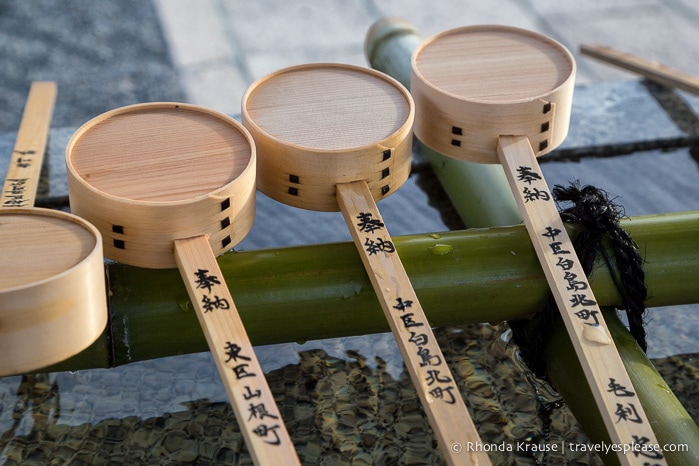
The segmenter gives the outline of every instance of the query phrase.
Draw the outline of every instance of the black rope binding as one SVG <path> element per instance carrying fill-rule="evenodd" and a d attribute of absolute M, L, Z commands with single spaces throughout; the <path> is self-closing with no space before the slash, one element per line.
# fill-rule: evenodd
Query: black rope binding
<path fill-rule="evenodd" d="M 624 215 L 623 209 L 612 202 L 606 192 L 593 186 L 587 186 L 580 188 L 579 184 L 571 184 L 568 189 L 556 184 L 552 192 L 560 210 L 563 203 L 573 204 L 560 212 L 563 222 L 574 222 L 580 225 L 581 231 L 572 242 L 586 276 L 591 274 L 596 259 L 601 253 L 609 268 L 615 284 L 621 295 L 629 323 L 629 331 L 644 352 L 647 348 L 644 324 L 646 289 L 644 281 L 643 259 L 629 234 L 620 227 L 619 221 Z M 520 356 L 536 376 L 546 380 L 545 345 L 553 325 L 561 317 L 553 296 L 549 295 L 544 309 L 531 319 L 511 321 L 507 322 L 512 330 L 512 341 L 519 347 Z M 604 238 L 609 238 L 616 263 L 616 268 L 603 245 Z"/>

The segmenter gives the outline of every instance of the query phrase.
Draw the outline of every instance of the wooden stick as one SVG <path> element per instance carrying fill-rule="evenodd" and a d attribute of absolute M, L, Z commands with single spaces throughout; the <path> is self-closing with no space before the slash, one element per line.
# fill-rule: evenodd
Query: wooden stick
<path fill-rule="evenodd" d="M 643 464 L 666 464 L 660 451 L 627 451 L 634 448 L 639 449 L 658 448 L 658 443 L 607 327 L 569 237 L 561 219 L 528 139 L 523 136 L 500 136 L 498 146 L 498 154 L 523 217 L 529 234 L 585 374 L 613 443 L 621 450 L 616 452 L 622 465 Z"/>
<path fill-rule="evenodd" d="M 57 88 L 55 82 L 32 82 L 18 132 L 11 159 L 0 198 L 0 208 L 32 207 L 36 197 L 44 155 L 46 148 L 52 115 L 57 92 Z"/>
<path fill-rule="evenodd" d="M 452 374 L 447 364 L 398 255 L 366 182 L 338 183 L 336 194 L 340 207 L 390 327 L 395 337 L 408 370 L 447 463 L 451 465 L 491 465 L 487 453 L 474 447 L 482 443 Z"/>
<path fill-rule="evenodd" d="M 175 240 L 175 254 L 177 263 L 217 367 L 249 450 L 256 465 L 301 465 L 261 367 L 258 361 L 208 240 L 205 235 L 190 238 Z"/>
<path fill-rule="evenodd" d="M 699 78 L 679 70 L 664 65 L 657 62 L 644 59 L 625 52 L 619 51 L 607 46 L 599 45 L 581 45 L 580 50 L 583 55 L 586 55 L 641 75 L 648 79 L 670 87 L 678 88 L 691 93 L 699 95 Z"/>

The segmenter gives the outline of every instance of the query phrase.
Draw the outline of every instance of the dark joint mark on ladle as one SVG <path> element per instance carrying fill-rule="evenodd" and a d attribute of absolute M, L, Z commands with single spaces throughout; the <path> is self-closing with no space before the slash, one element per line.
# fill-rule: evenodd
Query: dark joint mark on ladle
<path fill-rule="evenodd" d="M 113 239 L 113 246 L 118 249 L 125 249 L 125 241 L 120 239 Z M 112 232 L 114 233 L 123 235 L 124 233 L 124 227 L 121 225 L 112 225 Z"/>
<path fill-rule="evenodd" d="M 300 178 L 298 175 L 290 174 L 289 176 L 289 180 L 291 183 L 300 184 Z M 298 196 L 298 188 L 293 187 L 289 187 L 287 192 L 291 195 Z"/>
<path fill-rule="evenodd" d="M 227 247 L 232 241 L 230 236 L 226 236 L 222 241 L 222 247 Z"/>
<path fill-rule="evenodd" d="M 386 167 L 388 168 L 383 169 L 382 172 L 382 179 L 383 179 L 387 178 L 390 174 L 390 168 Z"/>
<path fill-rule="evenodd" d="M 549 102 L 547 102 L 543 107 L 543 113 L 545 114 L 549 113 L 552 109 L 552 104 Z"/>
<path fill-rule="evenodd" d="M 230 208 L 231 202 L 230 203 L 230 198 L 228 198 L 221 202 L 221 211 L 225 211 L 226 209 Z"/>
<path fill-rule="evenodd" d="M 221 229 L 224 229 L 230 226 L 231 222 L 229 217 L 227 217 L 220 221 L 221 227 Z"/>
<path fill-rule="evenodd" d="M 392 153 L 390 148 L 383 151 L 383 161 L 385 161 L 391 158 Z"/>
<path fill-rule="evenodd" d="M 456 139 L 452 139 L 451 141 L 451 145 L 459 147 L 461 146 L 461 141 Z"/>
<path fill-rule="evenodd" d="M 539 151 L 543 151 L 544 150 L 548 147 L 548 140 L 544 140 L 540 142 L 539 147 Z"/>
<path fill-rule="evenodd" d="M 386 185 L 381 188 L 381 193 L 382 195 L 386 195 L 390 190 L 390 186 L 388 185 Z"/>
<path fill-rule="evenodd" d="M 452 134 L 457 135 L 463 135 L 463 129 L 460 127 L 452 126 Z"/>
<path fill-rule="evenodd" d="M 548 122 L 546 122 L 541 125 L 541 133 L 544 133 L 548 131 L 550 127 L 550 123 Z"/>

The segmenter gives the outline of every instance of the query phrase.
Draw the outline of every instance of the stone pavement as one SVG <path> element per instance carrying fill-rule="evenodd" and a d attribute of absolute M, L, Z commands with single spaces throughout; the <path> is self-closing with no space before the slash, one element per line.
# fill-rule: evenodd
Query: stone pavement
<path fill-rule="evenodd" d="M 156 12 L 151 3 L 138 0 L 128 0 L 116 2 L 84 0 L 39 0 L 28 2 L 21 0 L 3 0 L 0 4 L 0 133 L 17 131 L 31 80 L 52 80 L 57 82 L 58 94 L 53 119 L 53 127 L 78 126 L 97 114 L 123 105 L 152 100 L 183 100 L 187 98 L 179 84 L 178 75 L 169 58 L 168 46 L 163 37 Z"/>
<path fill-rule="evenodd" d="M 691 0 L 594 0 L 582 2 L 577 0 L 548 1 L 544 0 L 400 0 L 322 1 L 302 0 L 293 2 L 204 0 L 154 0 L 174 62 L 180 73 L 181 82 L 190 102 L 209 106 L 231 114 L 239 113 L 242 94 L 253 81 L 279 68 L 308 62 L 327 61 L 366 65 L 363 48 L 364 39 L 371 24 L 383 16 L 399 16 L 411 22 L 426 36 L 454 27 L 475 24 L 505 24 L 537 31 L 560 41 L 575 54 L 578 65 L 578 83 L 635 79 L 632 75 L 580 56 L 577 48 L 583 43 L 603 43 L 699 75 L 699 4 Z"/>
<path fill-rule="evenodd" d="M 123 105 L 152 100 L 182 100 L 211 107 L 233 115 L 239 113 L 242 94 L 252 82 L 270 72 L 286 66 L 315 61 L 332 61 L 365 65 L 363 41 L 371 24 L 383 16 L 398 16 L 410 21 L 427 36 L 460 25 L 495 23 L 518 26 L 544 33 L 562 42 L 577 55 L 579 83 L 636 79 L 634 76 L 578 55 L 579 44 L 598 41 L 699 75 L 699 4 L 691 0 L 562 0 L 554 2 L 542 0 L 436 0 L 427 2 L 420 0 L 298 1 L 162 0 L 142 1 L 42 0 L 2 0 L 0 10 L 0 132 L 16 131 L 29 84 L 31 80 L 50 79 L 58 81 L 59 91 L 53 126 L 76 126 L 98 113 Z"/>

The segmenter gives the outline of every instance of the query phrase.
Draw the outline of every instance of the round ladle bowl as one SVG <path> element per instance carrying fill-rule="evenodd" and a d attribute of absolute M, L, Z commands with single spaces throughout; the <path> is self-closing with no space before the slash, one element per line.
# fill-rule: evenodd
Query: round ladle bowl
<path fill-rule="evenodd" d="M 253 84 L 243 97 L 242 114 L 243 122 L 255 140 L 259 156 L 258 187 L 262 192 L 285 204 L 313 210 L 342 212 L 424 408 L 448 464 L 490 464 L 486 453 L 454 451 L 454 445 L 461 441 L 479 442 L 478 434 L 434 336 L 376 205 L 377 201 L 395 192 L 410 175 L 414 105 L 409 92 L 394 79 L 374 70 L 347 65 L 321 63 L 292 67 L 270 74 Z M 434 378 L 435 370 L 442 375 L 438 382 Z M 419 327 L 419 333 L 410 332 Z"/>
<path fill-rule="evenodd" d="M 502 26 L 471 26 L 447 31 L 425 40 L 415 51 L 412 58 L 411 90 L 416 106 L 414 133 L 422 142 L 440 152 L 455 158 L 482 163 L 498 163 L 497 150 L 498 140 L 501 135 L 526 135 L 538 157 L 550 152 L 563 142 L 568 132 L 574 86 L 576 65 L 571 53 L 556 41 L 526 30 Z"/>
<path fill-rule="evenodd" d="M 12 155 L 0 197 L 0 243 L 3 249 L 0 257 L 0 377 L 32 372 L 62 361 L 84 350 L 100 336 L 106 326 L 108 314 L 101 236 L 95 227 L 75 216 L 61 211 L 33 207 L 38 188 L 57 90 L 55 82 L 41 81 L 32 83 L 18 131 Z"/>
<path fill-rule="evenodd" d="M 254 142 L 245 128 L 232 118 L 204 107 L 179 103 L 149 103 L 124 107 L 98 116 L 81 127 L 69 141 L 66 154 L 70 201 L 74 212 L 91 221 L 105 237 L 105 254 L 108 258 L 131 265 L 149 268 L 169 268 L 178 267 L 195 310 L 249 450 L 256 464 L 299 465 L 299 460 L 234 303 L 216 259 L 217 255 L 229 250 L 245 237 L 253 225 L 255 201 L 256 154 Z M 272 426 L 259 421 L 259 409 L 274 422 Z"/>
<path fill-rule="evenodd" d="M 326 211 L 340 211 L 336 196 L 336 186 L 341 183 L 365 180 L 374 199 L 380 200 L 395 192 L 409 177 L 411 165 L 411 135 L 414 112 L 412 100 L 408 92 L 390 77 L 372 70 L 342 64 L 312 64 L 288 68 L 269 75 L 251 85 L 243 98 L 242 119 L 255 141 L 258 151 L 258 189 L 272 198 L 289 205 L 311 210 Z"/>
<path fill-rule="evenodd" d="M 553 150 L 562 143 L 568 131 L 576 67 L 571 53 L 554 40 L 526 30 L 501 26 L 472 26 L 444 32 L 426 40 L 412 54 L 411 88 L 416 104 L 415 134 L 423 143 L 451 157 L 480 163 L 501 163 L 547 280 L 598 405 L 612 443 L 629 445 L 641 439 L 657 447 L 657 441 L 614 344 L 536 158 Z M 618 406 L 633 406 L 636 419 L 632 422 L 619 423 Z M 618 451 L 620 464 L 639 464 L 644 461 L 630 452 Z M 613 383 L 628 388 L 621 397 L 609 385 Z"/>
<path fill-rule="evenodd" d="M 74 213 L 88 220 L 98 228 L 104 237 L 106 257 L 126 264 L 148 268 L 176 268 L 173 244 L 175 239 L 206 235 L 215 254 L 219 254 L 231 249 L 247 235 L 254 221 L 255 152 L 248 135 L 234 119 L 202 107 L 179 103 L 148 103 L 118 108 L 94 118 L 77 130 L 67 145 L 67 168 L 71 208 Z"/>
<path fill-rule="evenodd" d="M 104 267 L 100 234 L 92 225 L 75 216 L 63 212 L 37 208 L 0 210 L 0 242 L 3 246 L 3 252 L 0 256 L 0 327 L 0 376 L 30 372 L 62 361 L 85 349 L 99 337 L 107 324 L 107 315 Z"/>

